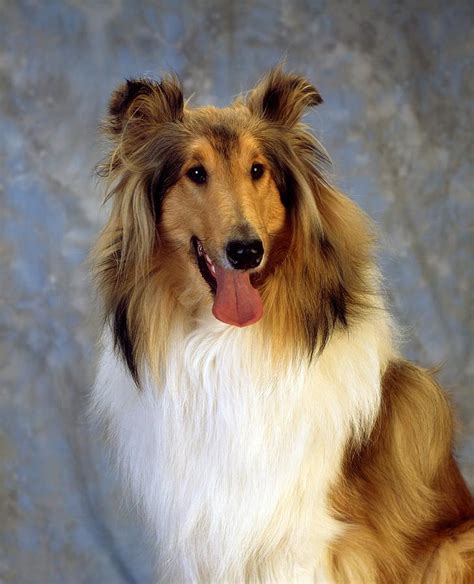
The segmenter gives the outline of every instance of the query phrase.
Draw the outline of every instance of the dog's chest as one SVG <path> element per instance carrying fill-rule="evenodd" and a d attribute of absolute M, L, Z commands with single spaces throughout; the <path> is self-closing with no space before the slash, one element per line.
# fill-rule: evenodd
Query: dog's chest
<path fill-rule="evenodd" d="M 106 378 L 98 404 L 112 427 L 120 464 L 129 480 L 133 497 L 141 505 L 156 537 L 161 579 L 170 581 L 217 580 L 318 581 L 326 545 L 340 530 L 327 508 L 327 491 L 337 474 L 350 422 L 344 420 L 344 412 L 348 407 L 343 380 L 331 375 L 329 365 L 309 369 L 305 366 L 275 370 L 264 350 L 255 346 L 246 330 L 209 328 L 175 340 L 170 346 L 164 386 L 160 388 L 145 387 L 141 394 L 137 392 L 111 352 L 104 356 L 101 373 Z"/>
<path fill-rule="evenodd" d="M 225 336 L 194 335 L 173 352 L 164 389 L 154 401 L 156 458 L 163 497 L 158 512 L 165 532 L 160 534 L 162 555 L 165 547 L 167 559 L 180 555 L 175 564 L 188 563 L 191 556 L 199 558 L 189 575 L 197 571 L 205 578 L 234 569 L 233 579 L 249 578 L 249 566 L 258 564 L 257 556 L 261 557 L 261 570 L 276 570 L 286 577 L 300 566 L 316 566 L 318 542 L 312 541 L 312 522 L 330 523 L 325 506 L 325 488 L 334 469 L 318 465 L 319 477 L 315 480 L 314 456 L 322 453 L 315 424 L 314 406 L 308 398 L 308 373 L 306 369 L 274 372 L 265 354 L 242 350 L 245 335 L 231 331 Z M 311 492 L 307 489 L 308 482 L 314 486 Z"/>

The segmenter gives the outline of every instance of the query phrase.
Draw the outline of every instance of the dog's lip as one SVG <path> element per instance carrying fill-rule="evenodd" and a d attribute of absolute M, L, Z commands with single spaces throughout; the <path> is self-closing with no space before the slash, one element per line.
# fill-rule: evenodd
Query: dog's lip
<path fill-rule="evenodd" d="M 205 249 L 201 241 L 198 237 L 193 235 L 191 241 L 194 251 L 198 268 L 203 278 L 207 283 L 214 294 L 217 288 L 217 284 L 215 264 Z"/>
<path fill-rule="evenodd" d="M 216 276 L 216 272 L 214 263 L 209 256 L 204 247 L 201 241 L 196 236 L 195 241 L 196 241 L 195 245 L 195 248 L 197 255 L 204 258 L 209 269 L 209 270 L 214 277 Z"/>

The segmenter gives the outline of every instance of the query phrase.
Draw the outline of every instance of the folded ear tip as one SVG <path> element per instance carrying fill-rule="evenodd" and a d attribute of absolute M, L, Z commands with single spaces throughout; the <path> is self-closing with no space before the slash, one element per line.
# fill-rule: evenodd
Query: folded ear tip
<path fill-rule="evenodd" d="M 158 82 L 148 78 L 133 78 L 127 79 L 116 88 L 111 95 L 108 106 L 109 117 L 105 126 L 109 134 L 116 135 L 122 132 L 124 125 L 124 119 L 129 116 L 136 98 L 141 97 L 146 104 L 144 110 L 149 114 L 150 118 L 156 121 L 177 120 L 182 118 L 184 101 L 181 82 L 175 73 L 165 74 Z"/>
<path fill-rule="evenodd" d="M 127 81 L 118 86 L 112 93 L 109 102 L 109 113 L 112 115 L 118 115 L 121 111 L 123 109 L 126 98 L 129 92 L 129 79 Z"/>
<path fill-rule="evenodd" d="M 321 105 L 324 101 L 322 97 L 318 91 L 313 87 L 314 93 L 313 91 L 312 99 L 310 105 L 313 106 Z"/>
<path fill-rule="evenodd" d="M 307 108 L 313 107 L 323 103 L 323 99 L 316 88 L 302 75 L 284 71 L 281 64 L 271 69 L 250 95 L 247 104 L 252 113 L 256 113 L 269 121 L 278 122 L 290 126 L 298 122 Z"/>
<path fill-rule="evenodd" d="M 297 75 L 293 79 L 295 95 L 299 93 L 305 97 L 307 107 L 311 107 L 319 105 L 324 102 L 317 88 L 308 80 L 305 77 Z"/>
<path fill-rule="evenodd" d="M 128 79 L 118 86 L 111 96 L 109 103 L 109 113 L 113 116 L 122 116 L 125 112 L 126 109 L 139 93 L 143 93 L 146 88 L 150 86 L 150 82 L 142 79 Z"/>

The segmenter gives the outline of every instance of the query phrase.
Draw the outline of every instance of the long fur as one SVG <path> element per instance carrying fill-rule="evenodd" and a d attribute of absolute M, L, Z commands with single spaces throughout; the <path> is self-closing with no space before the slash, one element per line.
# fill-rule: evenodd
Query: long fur
<path fill-rule="evenodd" d="M 301 120 L 306 109 L 323 102 L 317 90 L 304 78 L 275 69 L 251 92 L 224 109 L 187 107 L 177 78 L 129 80 L 112 95 L 104 130 L 112 146 L 100 168 L 113 209 L 94 251 L 94 272 L 103 299 L 105 323 L 100 364 L 91 407 L 103 424 L 129 494 L 142 513 L 156 552 L 156 581 L 163 582 L 335 582 L 343 584 L 468 584 L 474 580 L 473 501 L 453 458 L 453 420 L 448 400 L 428 372 L 401 359 L 396 348 L 396 332 L 383 303 L 373 252 L 374 239 L 369 219 L 325 178 L 328 155 Z M 258 234 L 265 248 L 264 262 L 250 276 L 262 299 L 265 314 L 260 322 L 241 329 L 219 322 L 211 315 L 212 291 L 200 272 L 191 242 L 197 236 L 217 263 L 225 264 L 223 250 L 230 235 L 244 231 Z M 195 186 L 185 174 L 196 163 L 208 169 L 210 179 L 205 186 Z M 251 182 L 247 171 L 256 160 L 265 168 L 263 178 Z"/>

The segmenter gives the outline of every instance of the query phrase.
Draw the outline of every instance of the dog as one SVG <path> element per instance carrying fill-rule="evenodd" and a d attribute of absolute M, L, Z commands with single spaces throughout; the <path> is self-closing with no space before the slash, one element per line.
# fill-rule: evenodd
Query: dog
<path fill-rule="evenodd" d="M 112 210 L 93 252 L 94 274 L 103 304 L 105 323 L 97 377 L 92 394 L 92 409 L 105 430 L 127 491 L 143 516 L 156 556 L 156 582 L 302 582 L 356 584 L 468 584 L 474 582 L 474 503 L 453 456 L 453 413 L 447 398 L 428 370 L 406 361 L 398 352 L 396 329 L 385 306 L 374 255 L 375 234 L 367 217 L 327 180 L 328 155 L 301 118 L 323 99 L 310 81 L 279 66 L 270 71 L 254 89 L 225 108 L 188 106 L 177 77 L 128 80 L 113 93 L 103 128 L 112 148 L 98 170 L 106 180 L 106 195 Z"/>

